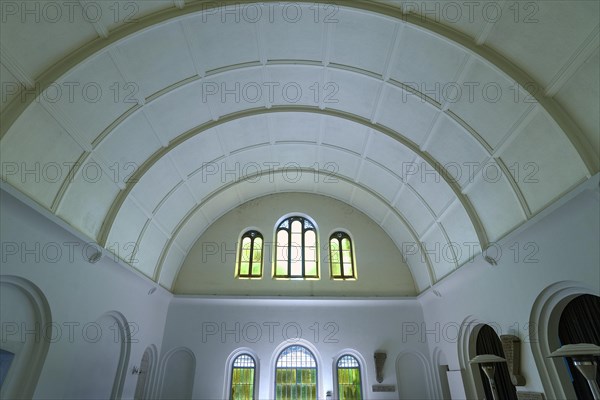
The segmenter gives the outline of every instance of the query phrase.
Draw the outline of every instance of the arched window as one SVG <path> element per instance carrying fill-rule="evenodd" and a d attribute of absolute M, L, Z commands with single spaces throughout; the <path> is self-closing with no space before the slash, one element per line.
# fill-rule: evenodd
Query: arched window
<path fill-rule="evenodd" d="M 329 243 L 330 260 L 331 272 L 332 279 L 356 279 L 356 271 L 353 256 L 352 242 L 348 234 L 344 232 L 339 231 L 334 233 L 330 236 Z"/>
<path fill-rule="evenodd" d="M 500 339 L 492 327 L 488 325 L 483 325 L 479 331 L 476 341 L 476 355 L 490 354 L 505 358 L 504 350 Z M 495 381 L 499 398 L 505 400 L 517 400 L 517 393 L 515 388 L 511 381 L 509 370 L 506 362 L 496 363 L 495 370 Z M 481 367 L 479 368 L 481 380 L 483 384 L 486 399 L 493 399 L 492 390 L 488 378 Z"/>
<path fill-rule="evenodd" d="M 255 391 L 255 376 L 256 366 L 254 358 L 248 354 L 241 354 L 235 358 L 232 364 L 230 399 L 233 400 L 253 400 Z"/>
<path fill-rule="evenodd" d="M 568 303 L 562 313 L 559 321 L 558 332 L 559 340 L 562 345 L 570 344 L 585 343 L 600 345 L 600 322 L 598 318 L 600 314 L 600 297 L 588 294 L 578 296 Z M 586 380 L 579 370 L 575 367 L 573 358 L 569 357 L 565 357 L 565 362 L 570 373 L 570 378 L 574 388 L 577 399 L 582 400 L 593 400 L 593 395 Z M 600 386 L 600 374 L 596 374 L 596 381 Z M 595 357 L 595 362 L 600 364 L 600 357 Z"/>
<path fill-rule="evenodd" d="M 282 221 L 278 226 L 276 232 L 276 252 L 274 278 L 318 278 L 317 239 L 316 229 L 313 223 L 309 219 L 298 216 L 293 216 Z"/>
<path fill-rule="evenodd" d="M 293 345 L 284 349 L 277 358 L 275 374 L 275 396 L 276 400 L 317 400 L 317 364 L 314 356 L 309 350 L 302 346 L 297 345 Z"/>
<path fill-rule="evenodd" d="M 238 257 L 236 276 L 239 278 L 262 278 L 263 244 L 263 238 L 259 231 L 254 230 L 250 230 L 242 234 Z"/>
<path fill-rule="evenodd" d="M 336 367 L 336 371 L 338 387 L 338 400 L 362 400 L 362 390 L 360 364 L 357 359 L 351 355 L 344 355 L 339 358 Z"/>

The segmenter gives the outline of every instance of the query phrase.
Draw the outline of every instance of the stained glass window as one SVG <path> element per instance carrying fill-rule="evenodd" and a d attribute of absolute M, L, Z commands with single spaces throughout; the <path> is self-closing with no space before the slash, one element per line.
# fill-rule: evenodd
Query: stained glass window
<path fill-rule="evenodd" d="M 317 366 L 316 361 L 312 353 L 303 346 L 294 345 L 288 347 L 281 352 L 277 360 L 276 367 L 275 388 L 276 400 L 317 400 Z"/>
<path fill-rule="evenodd" d="M 317 238 L 316 229 L 314 225 L 309 219 L 299 216 L 295 216 L 286 219 L 279 224 L 276 231 L 276 252 L 274 278 L 319 278 L 318 267 Z"/>
<path fill-rule="evenodd" d="M 240 278 L 262 278 L 263 244 L 263 237 L 258 231 L 250 230 L 243 234 L 241 240 L 238 257 L 236 276 Z"/>
<path fill-rule="evenodd" d="M 255 372 L 256 371 L 254 358 L 247 354 L 243 354 L 236 357 L 232 365 L 231 386 L 231 400 L 254 400 Z"/>
<path fill-rule="evenodd" d="M 362 391 L 360 365 L 356 358 L 350 355 L 345 355 L 340 357 L 337 363 L 337 372 L 338 394 L 339 400 L 362 400 Z"/>
<path fill-rule="evenodd" d="M 355 264 L 353 258 L 353 252 L 351 239 L 347 233 L 339 231 L 332 234 L 329 241 L 331 275 L 333 279 L 356 279 L 356 273 Z"/>

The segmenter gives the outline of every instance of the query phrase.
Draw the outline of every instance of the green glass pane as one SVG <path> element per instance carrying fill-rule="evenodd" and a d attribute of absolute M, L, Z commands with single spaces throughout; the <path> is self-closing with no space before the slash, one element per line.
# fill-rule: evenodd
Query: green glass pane
<path fill-rule="evenodd" d="M 261 274 L 261 263 L 259 262 L 257 262 L 252 264 L 252 275 L 255 276 L 260 276 Z"/>
<path fill-rule="evenodd" d="M 248 275 L 249 273 L 249 263 L 247 262 L 243 262 L 240 266 L 240 275 Z"/>
<path fill-rule="evenodd" d="M 342 241 L 342 250 L 351 250 L 351 243 L 349 239 L 347 238 L 343 238 Z"/>

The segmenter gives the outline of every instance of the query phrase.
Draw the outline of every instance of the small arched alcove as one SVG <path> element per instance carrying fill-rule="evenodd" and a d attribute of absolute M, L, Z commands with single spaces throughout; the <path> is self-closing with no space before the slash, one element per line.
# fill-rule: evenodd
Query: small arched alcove
<path fill-rule="evenodd" d="M 49 348 L 50 341 L 46 336 L 46 331 L 52 324 L 50 308 L 44 295 L 38 287 L 26 279 L 14 276 L 0 276 L 0 324 L 2 328 L 2 340 L 0 347 L 2 354 L 2 370 L 0 378 L 0 398 L 7 399 L 32 398 Z"/>

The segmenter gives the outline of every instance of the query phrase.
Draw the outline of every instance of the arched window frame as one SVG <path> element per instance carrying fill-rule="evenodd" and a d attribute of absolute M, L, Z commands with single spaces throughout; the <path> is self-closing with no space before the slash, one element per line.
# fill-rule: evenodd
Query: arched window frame
<path fill-rule="evenodd" d="M 363 388 L 365 380 L 363 368 L 363 364 L 362 357 L 357 356 L 354 352 L 345 351 L 337 357 L 334 358 L 333 370 L 334 370 L 335 393 L 334 394 L 336 399 L 346 400 L 346 398 L 342 399 L 340 396 L 340 392 L 339 371 L 340 367 L 339 364 L 342 359 L 346 357 L 350 357 L 356 361 L 357 365 L 358 372 L 360 379 L 360 399 L 363 400 L 365 399 L 364 394 L 365 392 Z"/>
<path fill-rule="evenodd" d="M 256 229 L 248 229 L 240 236 L 237 256 L 235 274 L 236 278 L 243 279 L 261 279 L 263 274 L 264 264 L 264 239 L 262 234 Z M 256 249 L 255 244 L 257 239 L 261 239 L 260 258 L 260 267 L 258 273 L 253 273 L 252 262 Z M 244 246 L 244 239 L 250 238 L 250 250 L 249 259 L 246 261 L 242 259 L 242 254 Z M 248 262 L 248 273 L 242 273 L 242 267 L 244 262 Z"/>
<path fill-rule="evenodd" d="M 287 369 L 284 367 L 278 367 L 279 361 L 281 357 L 285 351 L 294 347 L 298 347 L 310 355 L 314 363 L 315 376 L 315 395 L 314 400 L 320 399 L 320 392 L 319 394 L 320 384 L 320 376 L 319 361 L 315 352 L 312 350 L 301 341 L 290 345 L 289 344 L 282 348 L 278 351 L 276 351 L 276 356 L 273 363 L 273 394 L 272 398 L 277 400 L 277 373 L 278 369 Z M 312 369 L 313 367 L 301 367 L 290 367 L 288 368 L 303 369 Z"/>
<path fill-rule="evenodd" d="M 310 217 L 298 214 L 293 214 L 281 218 L 276 225 L 274 239 L 273 278 L 278 279 L 320 279 L 319 268 L 319 260 L 318 229 L 316 224 Z M 300 250 L 299 255 L 301 259 L 301 273 L 297 274 L 292 273 L 292 261 L 297 255 L 293 253 L 294 245 L 292 238 L 292 224 L 297 221 L 301 223 L 301 243 L 297 245 Z M 306 269 L 306 259 L 307 247 L 305 241 L 308 232 L 313 232 L 315 241 L 314 250 L 315 274 L 307 274 Z M 279 243 L 278 236 L 281 231 L 287 232 L 287 245 L 285 246 L 287 253 L 287 261 L 280 260 L 279 253 L 282 247 Z M 279 262 L 286 262 L 285 273 L 278 273 Z"/>
<path fill-rule="evenodd" d="M 342 230 L 336 230 L 329 236 L 328 245 L 329 255 L 330 275 L 331 279 L 338 280 L 355 280 L 358 278 L 357 271 L 354 242 L 349 232 Z M 348 240 L 350 247 L 351 274 L 346 274 L 343 267 L 343 257 L 342 242 L 344 239 Z M 336 240 L 338 243 L 338 255 L 340 262 L 340 274 L 334 274 L 333 265 L 334 255 L 334 251 L 332 248 L 332 240 Z"/>
<path fill-rule="evenodd" d="M 260 360 L 257 354 L 252 349 L 243 347 L 244 348 L 239 348 L 232 352 L 227 359 L 225 366 L 225 374 L 224 372 L 225 382 L 223 395 L 223 399 L 231 400 L 232 390 L 232 375 L 235 361 L 239 356 L 246 355 L 251 357 L 254 362 L 254 382 L 253 399 L 258 400 L 260 379 Z"/>

